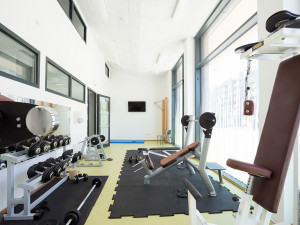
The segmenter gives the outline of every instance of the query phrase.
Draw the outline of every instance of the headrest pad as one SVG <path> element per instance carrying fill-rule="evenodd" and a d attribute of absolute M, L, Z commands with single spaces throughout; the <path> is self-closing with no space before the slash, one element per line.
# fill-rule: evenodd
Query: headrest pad
<path fill-rule="evenodd" d="M 196 141 L 192 143 L 193 144 L 188 145 L 188 149 L 191 151 L 197 150 L 195 149 L 198 148 L 200 145 L 200 141 Z"/>

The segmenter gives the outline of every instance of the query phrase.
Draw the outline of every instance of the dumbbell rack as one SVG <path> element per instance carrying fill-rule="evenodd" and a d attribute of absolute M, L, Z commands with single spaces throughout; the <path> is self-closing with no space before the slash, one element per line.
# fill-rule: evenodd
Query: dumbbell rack
<path fill-rule="evenodd" d="M 15 198 L 14 194 L 15 192 L 15 179 L 14 181 L 15 175 L 14 171 L 15 169 L 15 165 L 30 159 L 27 155 L 27 151 L 25 150 L 23 151 L 4 154 L 0 157 L 7 161 L 7 214 L 4 214 L 4 220 L 33 220 L 35 214 L 30 212 L 34 208 L 63 183 L 68 179 L 66 172 L 66 170 L 63 172 L 62 179 L 41 196 L 33 202 L 31 204 L 30 197 L 30 192 L 35 190 L 39 187 L 44 184 L 41 180 L 41 175 L 39 174 L 30 179 L 27 180 L 23 183 L 17 185 L 17 187 L 23 189 L 24 194 L 24 198 Z M 24 210 L 16 215 L 14 210 L 16 204 L 24 204 Z M 66 150 L 66 146 L 63 146 L 63 152 L 67 151 Z M 48 153 L 41 153 L 46 155 Z M 52 152 L 51 150 L 48 152 Z"/>
<path fill-rule="evenodd" d="M 83 142 L 82 149 L 81 148 L 82 155 L 85 159 L 85 161 L 97 161 L 97 165 L 96 163 L 92 163 L 86 164 L 80 163 L 80 161 L 79 159 L 76 165 L 78 167 L 102 167 L 103 165 L 102 161 L 105 160 L 107 160 L 107 157 L 102 143 L 99 135 L 94 135 L 89 137 L 88 138 L 87 136 Z M 97 145 L 91 146 L 91 142 L 90 140 L 94 137 L 98 137 L 99 141 L 99 144 Z M 103 154 L 104 157 L 102 159 L 98 153 Z M 101 150 L 99 152 L 97 146 L 100 145 Z M 86 148 L 87 145 L 87 150 Z"/>

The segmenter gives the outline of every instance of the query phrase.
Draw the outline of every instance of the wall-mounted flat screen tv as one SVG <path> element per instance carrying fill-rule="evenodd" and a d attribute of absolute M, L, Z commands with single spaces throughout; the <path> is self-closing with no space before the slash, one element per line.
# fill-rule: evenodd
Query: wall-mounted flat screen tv
<path fill-rule="evenodd" d="M 128 112 L 146 112 L 146 102 L 144 101 L 128 101 Z"/>

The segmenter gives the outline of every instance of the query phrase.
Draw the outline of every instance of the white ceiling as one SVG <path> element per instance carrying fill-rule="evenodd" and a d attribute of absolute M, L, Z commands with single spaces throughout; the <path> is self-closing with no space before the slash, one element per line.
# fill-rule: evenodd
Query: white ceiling
<path fill-rule="evenodd" d="M 109 66 L 123 70 L 135 75 L 154 75 L 161 74 L 173 68 L 173 67 L 184 51 L 184 41 L 186 37 L 194 37 L 220 0 L 87 0 L 89 1 L 76 0 L 75 3 L 86 23 L 88 28 L 95 38 Z"/>

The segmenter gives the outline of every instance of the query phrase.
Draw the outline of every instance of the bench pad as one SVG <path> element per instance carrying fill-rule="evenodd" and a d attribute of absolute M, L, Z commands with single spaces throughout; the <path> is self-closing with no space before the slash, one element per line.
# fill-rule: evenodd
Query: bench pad
<path fill-rule="evenodd" d="M 238 160 L 228 159 L 226 165 L 234 169 L 240 170 L 248 173 L 252 175 L 254 175 L 266 178 L 271 178 L 272 173 L 273 172 L 263 167 L 256 165 L 239 161 Z"/>
<path fill-rule="evenodd" d="M 177 161 L 177 159 L 187 154 L 191 151 L 195 151 L 196 148 L 200 146 L 200 142 L 198 141 L 195 142 L 191 144 L 187 147 L 165 158 L 160 161 L 161 166 L 164 168 L 168 166 Z"/>

